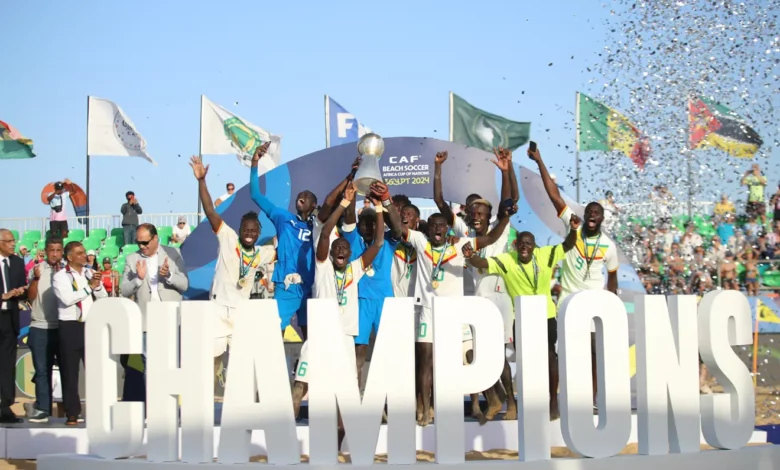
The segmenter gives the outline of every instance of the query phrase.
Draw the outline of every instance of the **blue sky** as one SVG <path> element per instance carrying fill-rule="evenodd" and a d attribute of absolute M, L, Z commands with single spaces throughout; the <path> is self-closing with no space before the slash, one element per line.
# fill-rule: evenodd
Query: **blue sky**
<path fill-rule="evenodd" d="M 594 92 L 593 75 L 585 70 L 599 60 L 605 39 L 604 21 L 610 10 L 597 2 L 423 2 L 292 2 L 230 1 L 110 2 L 91 0 L 75 2 L 10 1 L 4 4 L 0 39 L 7 49 L 0 84 L 0 117 L 34 140 L 37 159 L 0 162 L 7 176 L 1 192 L 6 202 L 0 217 L 47 216 L 47 207 L 39 202 L 40 189 L 47 183 L 67 177 L 85 187 L 86 99 L 90 95 L 115 100 L 135 123 L 158 167 L 136 158 L 93 157 L 91 163 L 91 214 L 117 214 L 126 190 L 134 190 L 146 213 L 193 212 L 197 209 L 196 185 L 186 161 L 198 151 L 200 94 L 280 136 L 284 161 L 324 148 L 324 94 L 329 94 L 362 122 L 384 136 L 425 136 L 448 139 L 448 92 L 452 90 L 480 108 L 517 120 L 532 122 L 532 139 L 537 141 L 550 167 L 564 182 L 573 175 L 574 155 L 563 146 L 573 144 L 572 126 L 575 91 Z M 243 187 L 250 173 L 232 156 L 205 157 L 211 167 L 208 183 L 215 198 L 229 181 Z M 619 108 L 629 103 L 612 103 Z"/>

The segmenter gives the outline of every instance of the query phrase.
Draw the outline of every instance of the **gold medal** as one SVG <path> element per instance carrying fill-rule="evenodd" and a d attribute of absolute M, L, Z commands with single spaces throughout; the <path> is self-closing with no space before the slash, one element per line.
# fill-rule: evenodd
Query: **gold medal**
<path fill-rule="evenodd" d="M 431 286 L 432 284 L 433 289 L 437 289 L 439 286 L 439 282 L 437 280 L 433 280 Z"/>
<path fill-rule="evenodd" d="M 244 277 L 243 277 L 238 280 L 238 287 L 242 289 L 247 286 L 247 279 Z"/>

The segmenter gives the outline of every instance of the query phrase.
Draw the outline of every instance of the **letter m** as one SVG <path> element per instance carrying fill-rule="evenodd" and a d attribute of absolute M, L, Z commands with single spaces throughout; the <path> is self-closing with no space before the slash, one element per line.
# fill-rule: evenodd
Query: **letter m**
<path fill-rule="evenodd" d="M 414 307 L 412 298 L 387 298 L 384 303 L 380 328 L 383 332 L 377 338 L 362 400 L 359 392 L 354 351 L 348 351 L 340 339 L 343 335 L 339 310 L 335 299 L 309 299 L 309 310 L 317 313 L 310 316 L 309 329 L 309 372 L 310 464 L 336 464 L 338 456 L 337 441 L 337 413 L 340 411 L 349 446 L 353 465 L 369 465 L 373 463 L 386 400 L 388 405 L 388 462 L 392 464 L 412 464 L 416 462 L 415 437 L 416 433 L 415 412 L 416 402 L 414 372 Z"/>

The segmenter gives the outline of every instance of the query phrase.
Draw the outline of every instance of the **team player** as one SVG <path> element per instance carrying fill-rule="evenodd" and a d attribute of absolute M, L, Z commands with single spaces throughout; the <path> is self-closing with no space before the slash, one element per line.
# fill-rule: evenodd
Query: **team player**
<path fill-rule="evenodd" d="M 364 209 L 358 217 L 357 230 L 353 224 L 355 211 L 355 200 L 351 200 L 351 205 L 347 210 L 342 228 L 342 237 L 350 243 L 353 260 L 358 258 L 380 238 L 384 239 L 370 269 L 358 284 L 359 305 L 359 333 L 355 338 L 358 373 L 362 381 L 362 370 L 365 363 L 372 330 L 378 333 L 384 299 L 394 295 L 391 275 L 395 250 L 399 239 L 392 236 L 392 231 L 386 231 L 383 224 L 381 230 L 378 225 L 378 216 L 392 206 L 392 202 L 383 183 L 374 183 L 384 188 L 384 199 L 375 196 L 370 193 L 365 196 L 374 203 L 375 208 Z M 391 224 L 395 227 L 401 224 L 396 211 L 390 213 Z"/>
<path fill-rule="evenodd" d="M 274 297 L 277 302 L 283 330 L 289 325 L 293 316 L 297 314 L 298 325 L 305 340 L 307 336 L 307 305 L 306 301 L 311 295 L 311 290 L 314 278 L 312 236 L 314 220 L 313 212 L 317 204 L 317 197 L 311 191 L 303 191 L 296 196 L 296 214 L 294 215 L 285 209 L 277 207 L 265 196 L 260 191 L 258 172 L 258 162 L 267 152 L 270 142 L 267 142 L 257 148 L 252 159 L 250 175 L 250 191 L 252 199 L 272 222 L 276 230 L 278 243 L 277 250 L 279 254 L 277 264 L 272 277 L 274 284 Z"/>
<path fill-rule="evenodd" d="M 563 262 L 561 281 L 562 290 L 559 299 L 559 307 L 566 297 L 580 291 L 605 288 L 603 270 L 606 266 L 607 274 L 606 289 L 617 296 L 618 280 L 617 272 L 619 265 L 616 244 L 600 230 L 604 217 L 604 209 L 598 202 L 591 202 L 585 207 L 583 220 L 584 224 L 580 227 L 575 248 L 567 252 Z M 529 148 L 527 156 L 537 163 L 545 189 L 559 216 L 569 232 L 571 228 L 571 217 L 574 213 L 567 205 L 562 197 L 556 184 L 549 174 L 538 149 L 532 152 Z M 591 324 L 592 339 L 592 374 L 594 405 L 597 391 L 595 329 L 595 324 Z"/>
<path fill-rule="evenodd" d="M 476 252 L 467 244 L 464 248 L 464 255 L 472 266 L 488 274 L 500 276 L 504 282 L 513 304 L 518 296 L 529 295 L 544 295 L 547 299 L 549 380 L 550 394 L 550 411 L 551 421 L 560 417 L 557 397 L 558 383 L 558 367 L 555 346 L 557 335 L 556 307 L 552 299 L 551 288 L 553 273 L 556 266 L 575 245 L 580 224 L 579 218 L 572 213 L 569 233 L 562 244 L 553 246 L 537 247 L 534 235 L 529 232 L 523 232 L 518 235 L 515 244 L 516 252 L 509 252 L 487 257 Z"/>
<path fill-rule="evenodd" d="M 501 312 L 504 323 L 504 341 L 506 345 L 513 345 L 514 323 L 514 310 L 503 279 L 497 275 L 492 275 L 483 269 L 470 268 L 464 274 L 464 292 L 468 295 L 472 294 L 489 299 Z M 489 404 L 484 415 L 479 407 L 478 395 L 472 395 L 472 415 L 480 420 L 481 425 L 492 419 L 502 408 L 501 392 L 505 392 L 507 407 L 504 419 L 512 420 L 517 419 L 517 405 L 515 400 L 511 369 L 506 359 L 500 380 L 492 387 L 484 392 Z M 491 222 L 492 204 L 473 193 L 467 200 L 466 219 L 452 216 L 452 226 L 456 237 L 474 237 L 487 235 L 489 229 L 495 227 L 498 221 Z M 501 195 L 503 200 L 510 199 L 516 203 L 519 199 L 519 193 L 512 163 L 512 154 L 508 149 L 498 148 L 493 150 L 496 158 L 492 161 L 501 171 L 502 178 Z M 447 151 L 437 153 L 435 158 L 434 197 L 440 210 L 446 210 L 452 213 L 443 197 L 443 184 L 441 180 L 441 168 L 448 156 Z M 480 250 L 480 257 L 490 257 L 511 251 L 509 238 L 512 231 L 511 225 L 507 225 L 497 242 Z"/>
<path fill-rule="evenodd" d="M 418 252 L 416 294 L 421 300 L 417 323 L 417 340 L 420 351 L 420 363 L 418 371 L 418 408 L 417 413 L 418 423 L 423 426 L 431 423 L 433 417 L 431 412 L 430 401 L 432 385 L 432 314 L 433 298 L 437 296 L 463 296 L 463 277 L 465 260 L 462 255 L 462 247 L 470 242 L 477 250 L 496 242 L 508 224 L 509 216 L 516 210 L 510 200 L 499 214 L 499 221 L 495 228 L 486 235 L 473 238 L 451 238 L 447 236 L 449 225 L 445 217 L 440 214 L 431 215 L 428 220 L 428 237 L 401 224 L 402 239 L 408 243 Z M 378 197 L 385 199 L 387 187 L 383 185 L 375 185 L 373 191 Z M 470 328 L 464 324 L 463 339 L 467 348 L 472 339 Z"/>
<path fill-rule="evenodd" d="M 220 314 L 215 323 L 214 357 L 216 361 L 225 352 L 231 341 L 233 329 L 232 311 L 241 301 L 249 299 L 254 283 L 255 275 L 258 268 L 274 261 L 277 254 L 272 246 L 255 246 L 261 232 L 261 228 L 257 213 L 251 212 L 242 215 L 238 234 L 217 214 L 206 184 L 208 166 L 204 166 L 200 157 L 193 156 L 190 164 L 199 185 L 199 194 L 204 211 L 218 241 L 218 256 L 210 296 L 212 300 L 222 307 Z M 215 361 L 215 367 L 219 366 Z"/>
<path fill-rule="evenodd" d="M 395 297 L 415 297 L 415 287 L 417 276 L 416 268 L 417 256 L 417 251 L 408 242 L 400 241 L 396 246 L 393 261 L 392 274 L 392 282 L 393 292 Z M 414 205 L 410 203 L 403 206 L 400 212 L 400 222 L 410 230 L 418 230 L 420 221 L 420 210 Z M 399 240 L 401 236 L 399 226 L 394 236 Z"/>
<path fill-rule="evenodd" d="M 317 243 L 315 271 L 314 297 L 320 299 L 337 299 L 341 313 L 341 322 L 344 334 L 342 340 L 348 353 L 354 358 L 355 350 L 355 337 L 359 332 L 359 313 L 358 284 L 368 270 L 383 246 L 384 237 L 376 237 L 374 242 L 357 259 L 350 261 L 352 253 L 350 244 L 343 238 L 337 238 L 331 243 L 328 233 L 332 232 L 345 210 L 355 198 L 356 188 L 352 184 L 345 189 L 344 198 L 327 219 Z M 308 389 L 308 351 L 307 342 L 302 345 L 301 357 L 296 371 L 293 391 L 294 411 L 297 418 L 301 402 Z M 383 212 L 376 212 L 376 230 L 384 232 Z M 339 447 L 343 438 L 343 430 L 339 418 Z M 356 362 L 351 363 L 357 373 Z"/>

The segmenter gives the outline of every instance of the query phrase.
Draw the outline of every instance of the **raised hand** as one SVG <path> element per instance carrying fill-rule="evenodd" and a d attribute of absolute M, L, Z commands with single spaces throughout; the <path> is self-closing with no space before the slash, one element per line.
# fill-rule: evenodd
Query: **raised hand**
<path fill-rule="evenodd" d="M 35 278 L 39 278 L 40 276 L 40 264 L 36 264 L 34 268 L 33 269 L 33 277 Z"/>
<path fill-rule="evenodd" d="M 499 218 L 508 217 L 513 215 L 518 212 L 518 207 L 513 201 L 512 204 L 507 204 L 503 203 L 499 206 L 498 215 Z"/>
<path fill-rule="evenodd" d="M 576 214 L 572 214 L 570 220 L 570 226 L 572 230 L 578 230 L 581 224 L 581 220 Z"/>
<path fill-rule="evenodd" d="M 446 151 L 441 151 L 443 152 L 438 152 L 435 156 L 435 163 L 438 164 L 442 164 L 447 160 L 448 156 L 448 152 Z"/>
<path fill-rule="evenodd" d="M 147 268 L 146 261 L 142 260 L 139 260 L 136 264 L 136 270 L 138 278 L 141 280 L 145 279 L 147 272 Z"/>
<path fill-rule="evenodd" d="M 462 247 L 462 251 L 463 255 L 466 259 L 470 259 L 474 254 L 474 250 L 473 247 L 470 242 L 468 243 L 467 243 Z"/>
<path fill-rule="evenodd" d="M 493 149 L 494 154 L 497 159 L 491 160 L 501 171 L 508 171 L 510 167 L 511 163 L 511 151 L 508 150 L 501 147 L 498 147 Z"/>
<path fill-rule="evenodd" d="M 93 277 L 89 280 L 89 284 L 90 288 L 95 289 L 99 287 L 101 283 L 102 279 L 101 276 L 96 275 L 98 274 L 93 274 Z"/>
<path fill-rule="evenodd" d="M 538 148 L 534 151 L 530 151 L 530 148 L 527 152 L 528 157 L 535 162 L 538 163 L 541 161 L 541 155 Z"/>
<path fill-rule="evenodd" d="M 168 258 L 165 258 L 164 262 L 163 263 L 160 267 L 158 271 L 158 276 L 163 279 L 167 278 L 170 274 L 170 269 L 168 263 Z"/>
<path fill-rule="evenodd" d="M 380 181 L 376 181 L 370 185 L 370 190 L 371 194 L 377 199 L 384 201 L 390 198 L 389 190 L 386 184 Z"/>
<path fill-rule="evenodd" d="M 201 156 L 191 156 L 190 166 L 192 167 L 194 175 L 197 180 L 202 180 L 206 177 L 209 167 L 209 165 L 204 166 L 202 160 Z"/>
<path fill-rule="evenodd" d="M 352 162 L 351 168 L 352 172 L 357 171 L 361 162 L 362 162 L 362 158 L 359 154 L 353 163 Z"/>
<path fill-rule="evenodd" d="M 253 155 L 252 159 L 252 163 L 256 163 L 257 162 L 264 156 L 265 156 L 270 146 L 271 142 L 269 141 L 268 141 L 257 147 Z"/>
<path fill-rule="evenodd" d="M 351 202 L 355 200 L 357 189 L 356 185 L 353 183 L 346 186 L 344 193 L 344 199 L 345 199 Z"/>

